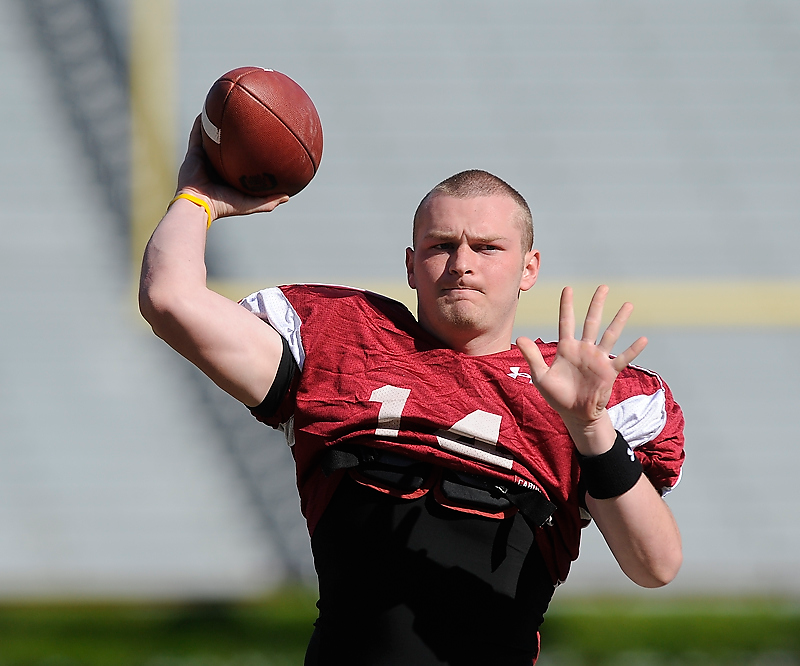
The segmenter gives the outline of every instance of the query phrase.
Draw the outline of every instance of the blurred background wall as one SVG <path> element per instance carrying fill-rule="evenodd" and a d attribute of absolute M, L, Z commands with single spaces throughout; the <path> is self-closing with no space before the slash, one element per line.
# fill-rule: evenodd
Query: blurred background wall
<path fill-rule="evenodd" d="M 800 453 L 796 415 L 800 384 L 800 6 L 790 0 L 546 2 L 365 1 L 276 3 L 196 0 L 0 0 L 0 67 L 5 74 L 0 225 L 0 598 L 239 598 L 256 595 L 288 579 L 312 580 L 313 573 L 288 450 L 281 437 L 259 425 L 153 336 L 136 312 L 133 280 L 142 226 L 152 228 L 169 200 L 185 137 L 211 83 L 225 71 L 245 64 L 281 70 L 302 84 L 317 104 L 326 134 L 321 171 L 308 189 L 273 215 L 218 221 L 209 234 L 210 275 L 220 289 L 238 298 L 255 288 L 295 280 L 344 283 L 385 291 L 414 303 L 403 282 L 403 251 L 410 239 L 410 219 L 420 198 L 438 181 L 465 168 L 489 169 L 519 189 L 532 206 L 543 263 L 540 284 L 523 297 L 518 333 L 553 339 L 558 288 L 608 282 L 618 299 L 637 297 L 628 337 L 646 334 L 652 342 L 639 361 L 663 374 L 687 415 L 687 459 L 681 484 L 668 500 L 684 532 L 685 564 L 676 582 L 655 594 L 800 593 L 800 501 L 794 488 Z M 561 594 L 638 591 L 618 570 L 595 527 L 586 529 L 582 554 Z"/>

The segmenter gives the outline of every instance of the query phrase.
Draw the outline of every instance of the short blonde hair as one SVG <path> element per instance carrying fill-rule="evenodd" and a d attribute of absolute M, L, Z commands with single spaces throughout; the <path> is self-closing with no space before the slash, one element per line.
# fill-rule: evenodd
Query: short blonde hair
<path fill-rule="evenodd" d="M 520 193 L 503 180 L 496 176 L 483 170 L 474 169 L 460 172 L 448 178 L 437 185 L 424 197 L 417 208 L 414 217 L 412 233 L 412 246 L 415 246 L 418 221 L 421 211 L 425 204 L 434 196 L 441 194 L 463 199 L 485 196 L 502 195 L 510 198 L 518 204 L 520 214 L 517 219 L 522 233 L 522 248 L 524 253 L 532 250 L 534 239 L 534 234 L 532 214 L 527 203 Z"/>

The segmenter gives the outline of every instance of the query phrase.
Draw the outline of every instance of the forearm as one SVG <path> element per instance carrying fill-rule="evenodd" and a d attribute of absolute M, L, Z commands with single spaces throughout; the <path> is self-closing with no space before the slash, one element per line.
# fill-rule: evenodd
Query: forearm
<path fill-rule="evenodd" d="M 167 307 L 183 294 L 203 291 L 206 287 L 206 268 L 204 258 L 206 239 L 207 216 L 203 208 L 185 199 L 179 199 L 171 206 L 153 234 L 145 250 L 140 283 L 139 298 L 143 315 L 152 324 Z"/>
<path fill-rule="evenodd" d="M 682 561 L 681 540 L 677 525 L 668 507 L 644 474 L 641 474 L 633 487 L 610 499 L 597 499 L 586 493 L 587 506 L 621 568 L 631 580 L 644 587 L 658 587 L 667 584 L 675 577 Z M 582 456 L 599 456 L 613 447 L 617 434 L 605 409 L 600 419 L 590 424 L 564 419 L 576 447 Z"/>
<path fill-rule="evenodd" d="M 599 500 L 586 495 L 587 507 L 624 573 L 632 580 L 643 587 L 660 587 L 670 582 L 677 574 L 682 562 L 681 537 L 675 520 L 669 508 L 643 473 L 634 487 L 623 494 L 614 498 Z"/>

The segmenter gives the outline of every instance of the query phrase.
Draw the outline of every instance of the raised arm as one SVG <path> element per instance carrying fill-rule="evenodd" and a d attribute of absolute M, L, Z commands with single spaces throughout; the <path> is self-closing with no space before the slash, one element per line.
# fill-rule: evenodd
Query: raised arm
<path fill-rule="evenodd" d="M 206 288 L 205 246 L 207 229 L 213 219 L 228 216 L 271 211 L 289 198 L 283 194 L 266 199 L 249 197 L 231 188 L 212 181 L 207 174 L 198 118 L 191 132 L 187 154 L 179 172 L 177 193 L 189 194 L 207 203 L 211 221 L 204 207 L 186 199 L 178 199 L 170 207 L 153 234 L 145 250 L 139 292 L 140 310 L 157 335 L 199 368 L 224 390 L 246 405 L 255 406 L 264 399 L 275 377 L 283 348 L 278 333 L 244 308 Z"/>
<path fill-rule="evenodd" d="M 529 364 L 534 384 L 553 409 L 561 416 L 580 455 L 588 459 L 608 452 L 614 445 L 617 436 L 606 408 L 616 376 L 646 347 L 647 340 L 641 337 L 617 357 L 609 356 L 632 310 L 630 303 L 624 304 L 598 342 L 603 306 L 608 289 L 602 285 L 595 293 L 589 308 L 580 341 L 574 338 L 575 324 L 571 290 L 568 286 L 562 293 L 559 324 L 559 340 L 555 359 L 550 366 L 546 364 L 536 344 L 524 337 L 516 341 Z M 658 587 L 669 583 L 676 575 L 682 562 L 682 550 L 679 529 L 667 505 L 645 476 L 641 475 L 629 489 L 618 495 L 605 499 L 597 499 L 586 493 L 587 507 L 623 571 L 632 580 L 643 587 Z"/>

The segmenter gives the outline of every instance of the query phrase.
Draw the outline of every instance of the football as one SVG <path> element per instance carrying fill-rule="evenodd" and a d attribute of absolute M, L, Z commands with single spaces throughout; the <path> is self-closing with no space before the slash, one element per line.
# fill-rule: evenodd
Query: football
<path fill-rule="evenodd" d="M 224 74 L 209 89 L 202 112 L 203 147 L 213 167 L 227 183 L 245 193 L 256 196 L 279 194 L 295 195 L 308 185 L 318 170 L 322 154 L 323 138 L 320 120 L 313 102 L 303 89 L 289 77 L 274 70 L 257 67 L 241 67 Z"/>

